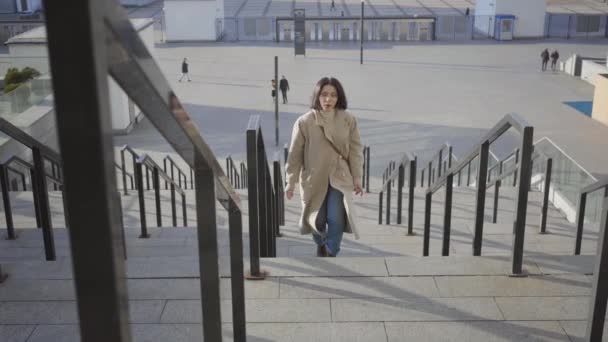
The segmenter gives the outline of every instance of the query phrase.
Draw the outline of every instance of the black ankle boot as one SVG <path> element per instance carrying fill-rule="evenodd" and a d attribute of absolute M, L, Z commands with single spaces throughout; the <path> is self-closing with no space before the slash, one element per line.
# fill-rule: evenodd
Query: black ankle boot
<path fill-rule="evenodd" d="M 322 246 L 317 246 L 317 257 L 327 257 L 328 255 L 327 251 L 324 245 L 320 245 Z"/>

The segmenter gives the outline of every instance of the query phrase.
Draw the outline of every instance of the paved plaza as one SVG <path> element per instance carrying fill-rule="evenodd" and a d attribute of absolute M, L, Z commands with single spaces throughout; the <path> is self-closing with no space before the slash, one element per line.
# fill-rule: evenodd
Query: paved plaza
<path fill-rule="evenodd" d="M 579 79 L 557 72 L 540 72 L 540 53 L 544 48 L 558 49 L 564 59 L 575 53 L 585 56 L 607 56 L 606 40 L 588 41 L 545 40 L 507 43 L 485 42 L 470 44 L 430 43 L 394 45 L 388 43 L 364 46 L 364 65 L 359 65 L 359 46 L 355 44 L 307 45 L 307 55 L 294 57 L 292 45 L 286 44 L 251 44 L 245 43 L 156 45 L 157 60 L 183 103 L 218 157 L 232 154 L 235 159 L 243 159 L 245 148 L 245 131 L 249 115 L 260 114 L 268 146 L 274 145 L 274 106 L 270 94 L 270 82 L 274 75 L 273 57 L 279 56 L 279 75 L 285 75 L 290 83 L 289 104 L 280 104 L 280 146 L 288 142 L 293 124 L 298 116 L 307 111 L 314 85 L 322 76 L 334 76 L 341 80 L 346 90 L 350 109 L 358 118 L 364 142 L 372 147 L 372 174 L 378 176 L 387 161 L 407 150 L 425 160 L 442 143 L 449 141 L 455 148 L 455 155 L 463 155 L 493 125 L 507 113 L 518 113 L 535 126 L 535 140 L 547 135 L 590 172 L 596 175 L 608 174 L 608 160 L 603 153 L 608 147 L 608 128 L 564 104 L 568 101 L 592 101 L 594 87 Z M 145 121 L 129 135 L 115 138 L 115 144 L 128 143 L 144 150 L 170 152 L 170 148 Z M 189 57 L 191 82 L 177 83 L 182 57 Z M 499 157 L 511 151 L 512 144 L 497 144 L 491 148 Z M 515 137 L 506 138 L 515 143 Z"/>

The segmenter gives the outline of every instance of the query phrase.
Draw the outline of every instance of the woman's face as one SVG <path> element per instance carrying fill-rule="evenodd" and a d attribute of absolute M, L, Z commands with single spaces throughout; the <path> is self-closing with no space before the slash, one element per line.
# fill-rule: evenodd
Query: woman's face
<path fill-rule="evenodd" d="M 328 84 L 324 86 L 321 90 L 319 97 L 320 104 L 324 111 L 331 111 L 335 108 L 338 98 L 337 89 L 333 86 Z"/>

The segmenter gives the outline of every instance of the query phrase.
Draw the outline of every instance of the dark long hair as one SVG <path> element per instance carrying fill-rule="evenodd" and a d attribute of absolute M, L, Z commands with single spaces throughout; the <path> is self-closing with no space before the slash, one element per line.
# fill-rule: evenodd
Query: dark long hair
<path fill-rule="evenodd" d="M 325 85 L 330 85 L 336 88 L 338 97 L 335 109 L 346 110 L 347 108 L 347 101 L 346 97 L 345 92 L 341 84 L 336 78 L 330 77 L 324 77 L 318 81 L 315 87 L 312 98 L 311 108 L 317 110 L 321 111 L 322 107 L 319 99 L 321 91 Z"/>

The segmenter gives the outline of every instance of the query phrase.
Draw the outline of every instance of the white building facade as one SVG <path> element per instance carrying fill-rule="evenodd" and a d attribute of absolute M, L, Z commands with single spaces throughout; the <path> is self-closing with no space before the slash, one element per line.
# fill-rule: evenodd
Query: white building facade
<path fill-rule="evenodd" d="M 188 41 L 215 41 L 220 38 L 224 29 L 224 0 L 165 0 L 164 5 L 164 15 L 166 31 L 166 40 L 171 42 Z"/>

